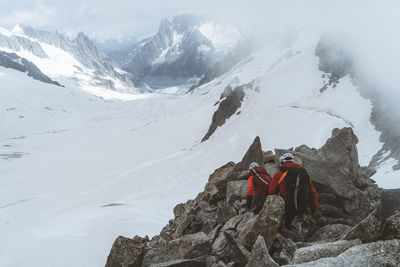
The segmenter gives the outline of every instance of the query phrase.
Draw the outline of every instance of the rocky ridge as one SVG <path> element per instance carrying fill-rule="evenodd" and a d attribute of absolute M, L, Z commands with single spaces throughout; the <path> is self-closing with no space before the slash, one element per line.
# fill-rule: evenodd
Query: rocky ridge
<path fill-rule="evenodd" d="M 371 178 L 374 172 L 365 167 L 359 167 L 356 146 L 358 140 L 351 128 L 335 129 L 325 145 L 319 149 L 308 148 L 304 145 L 291 150 L 297 161 L 305 167 L 319 193 L 320 211 L 323 217 L 317 222 L 307 214 L 296 218 L 292 224 L 292 229 L 280 228 L 285 201 L 279 196 L 269 196 L 259 214 L 256 215 L 246 209 L 248 166 L 252 161 L 264 165 L 270 174 L 274 174 L 278 167 L 278 159 L 281 153 L 288 150 L 262 151 L 260 139 L 256 138 L 243 158 L 239 163 L 230 162 L 216 170 L 211 174 L 203 192 L 199 193 L 195 199 L 178 205 L 173 209 L 175 217 L 162 230 L 160 234 L 152 238 L 135 236 L 133 239 L 120 236 L 116 239 L 107 260 L 106 266 L 211 266 L 215 267 L 234 266 L 278 266 L 282 265 L 307 266 L 335 265 L 340 266 L 398 266 L 400 262 L 400 205 L 394 204 L 386 207 L 384 199 L 399 195 L 399 191 L 391 191 L 380 189 Z"/>
<path fill-rule="evenodd" d="M 41 72 L 39 68 L 36 65 L 24 58 L 20 57 L 14 53 L 9 53 L 1 51 L 0 52 L 0 66 L 17 70 L 26 73 L 26 74 L 34 79 L 41 81 L 45 83 L 53 84 L 58 86 L 62 86 L 57 82 L 52 80 L 47 76 Z"/>

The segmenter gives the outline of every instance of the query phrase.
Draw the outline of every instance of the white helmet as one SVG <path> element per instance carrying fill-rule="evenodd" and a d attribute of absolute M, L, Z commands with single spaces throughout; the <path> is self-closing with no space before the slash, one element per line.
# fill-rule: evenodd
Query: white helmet
<path fill-rule="evenodd" d="M 250 164 L 249 167 L 250 170 L 254 168 L 255 167 L 259 167 L 259 164 L 256 162 L 254 162 Z"/>
<path fill-rule="evenodd" d="M 288 162 L 293 162 L 294 160 L 294 158 L 292 154 L 290 153 L 284 153 L 282 156 L 281 154 L 280 161 L 282 164 Z"/>

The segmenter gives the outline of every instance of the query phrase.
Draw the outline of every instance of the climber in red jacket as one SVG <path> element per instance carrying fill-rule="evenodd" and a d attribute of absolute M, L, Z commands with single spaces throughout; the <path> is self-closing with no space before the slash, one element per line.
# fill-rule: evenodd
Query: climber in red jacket
<path fill-rule="evenodd" d="M 256 162 L 252 162 L 249 167 L 248 190 L 247 205 L 249 209 L 253 209 L 253 211 L 256 215 L 260 211 L 265 201 L 268 194 L 269 189 L 269 185 L 271 182 L 271 178 L 264 167 L 260 167 Z"/>
<path fill-rule="evenodd" d="M 278 194 L 284 198 L 285 202 L 285 213 L 284 218 L 286 227 L 290 225 L 295 216 L 306 213 L 307 208 L 311 208 L 312 214 L 314 219 L 319 219 L 321 216 L 318 210 L 318 193 L 305 169 L 293 162 L 295 157 L 290 153 L 285 153 L 280 158 L 281 166 L 279 171 L 273 177 L 269 190 L 269 194 Z"/>

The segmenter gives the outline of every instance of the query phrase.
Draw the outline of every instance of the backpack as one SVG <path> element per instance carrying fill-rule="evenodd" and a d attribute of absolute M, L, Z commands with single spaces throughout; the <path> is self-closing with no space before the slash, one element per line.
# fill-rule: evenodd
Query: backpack
<path fill-rule="evenodd" d="M 288 168 L 286 175 L 283 182 L 287 183 L 286 184 L 286 195 L 287 199 L 285 204 L 286 208 L 285 207 L 286 212 L 290 213 L 294 215 L 302 214 L 306 212 L 307 208 L 312 206 L 311 193 L 310 178 L 305 169 L 301 168 Z"/>

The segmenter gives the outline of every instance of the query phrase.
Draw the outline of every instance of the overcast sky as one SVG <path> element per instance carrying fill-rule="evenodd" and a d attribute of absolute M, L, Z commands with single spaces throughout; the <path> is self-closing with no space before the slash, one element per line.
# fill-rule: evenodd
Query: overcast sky
<path fill-rule="evenodd" d="M 198 1 L 190 0 L 54 0 L 0 0 L 0 25 L 10 28 L 18 23 L 24 24 L 45 29 L 56 29 L 71 36 L 81 31 L 100 41 L 113 38 L 119 39 L 133 35 L 139 37 L 152 33 L 157 30 L 160 19 L 184 13 L 196 14 L 218 19 L 228 22 L 246 30 L 261 31 L 267 29 L 280 28 L 293 25 L 300 26 L 329 27 L 342 25 L 351 29 L 365 27 L 376 19 L 379 26 L 400 26 L 398 16 L 400 7 L 397 0 L 355 0 L 351 1 L 305 0 L 278 0 L 274 1 L 264 0 L 204 0 Z"/>

